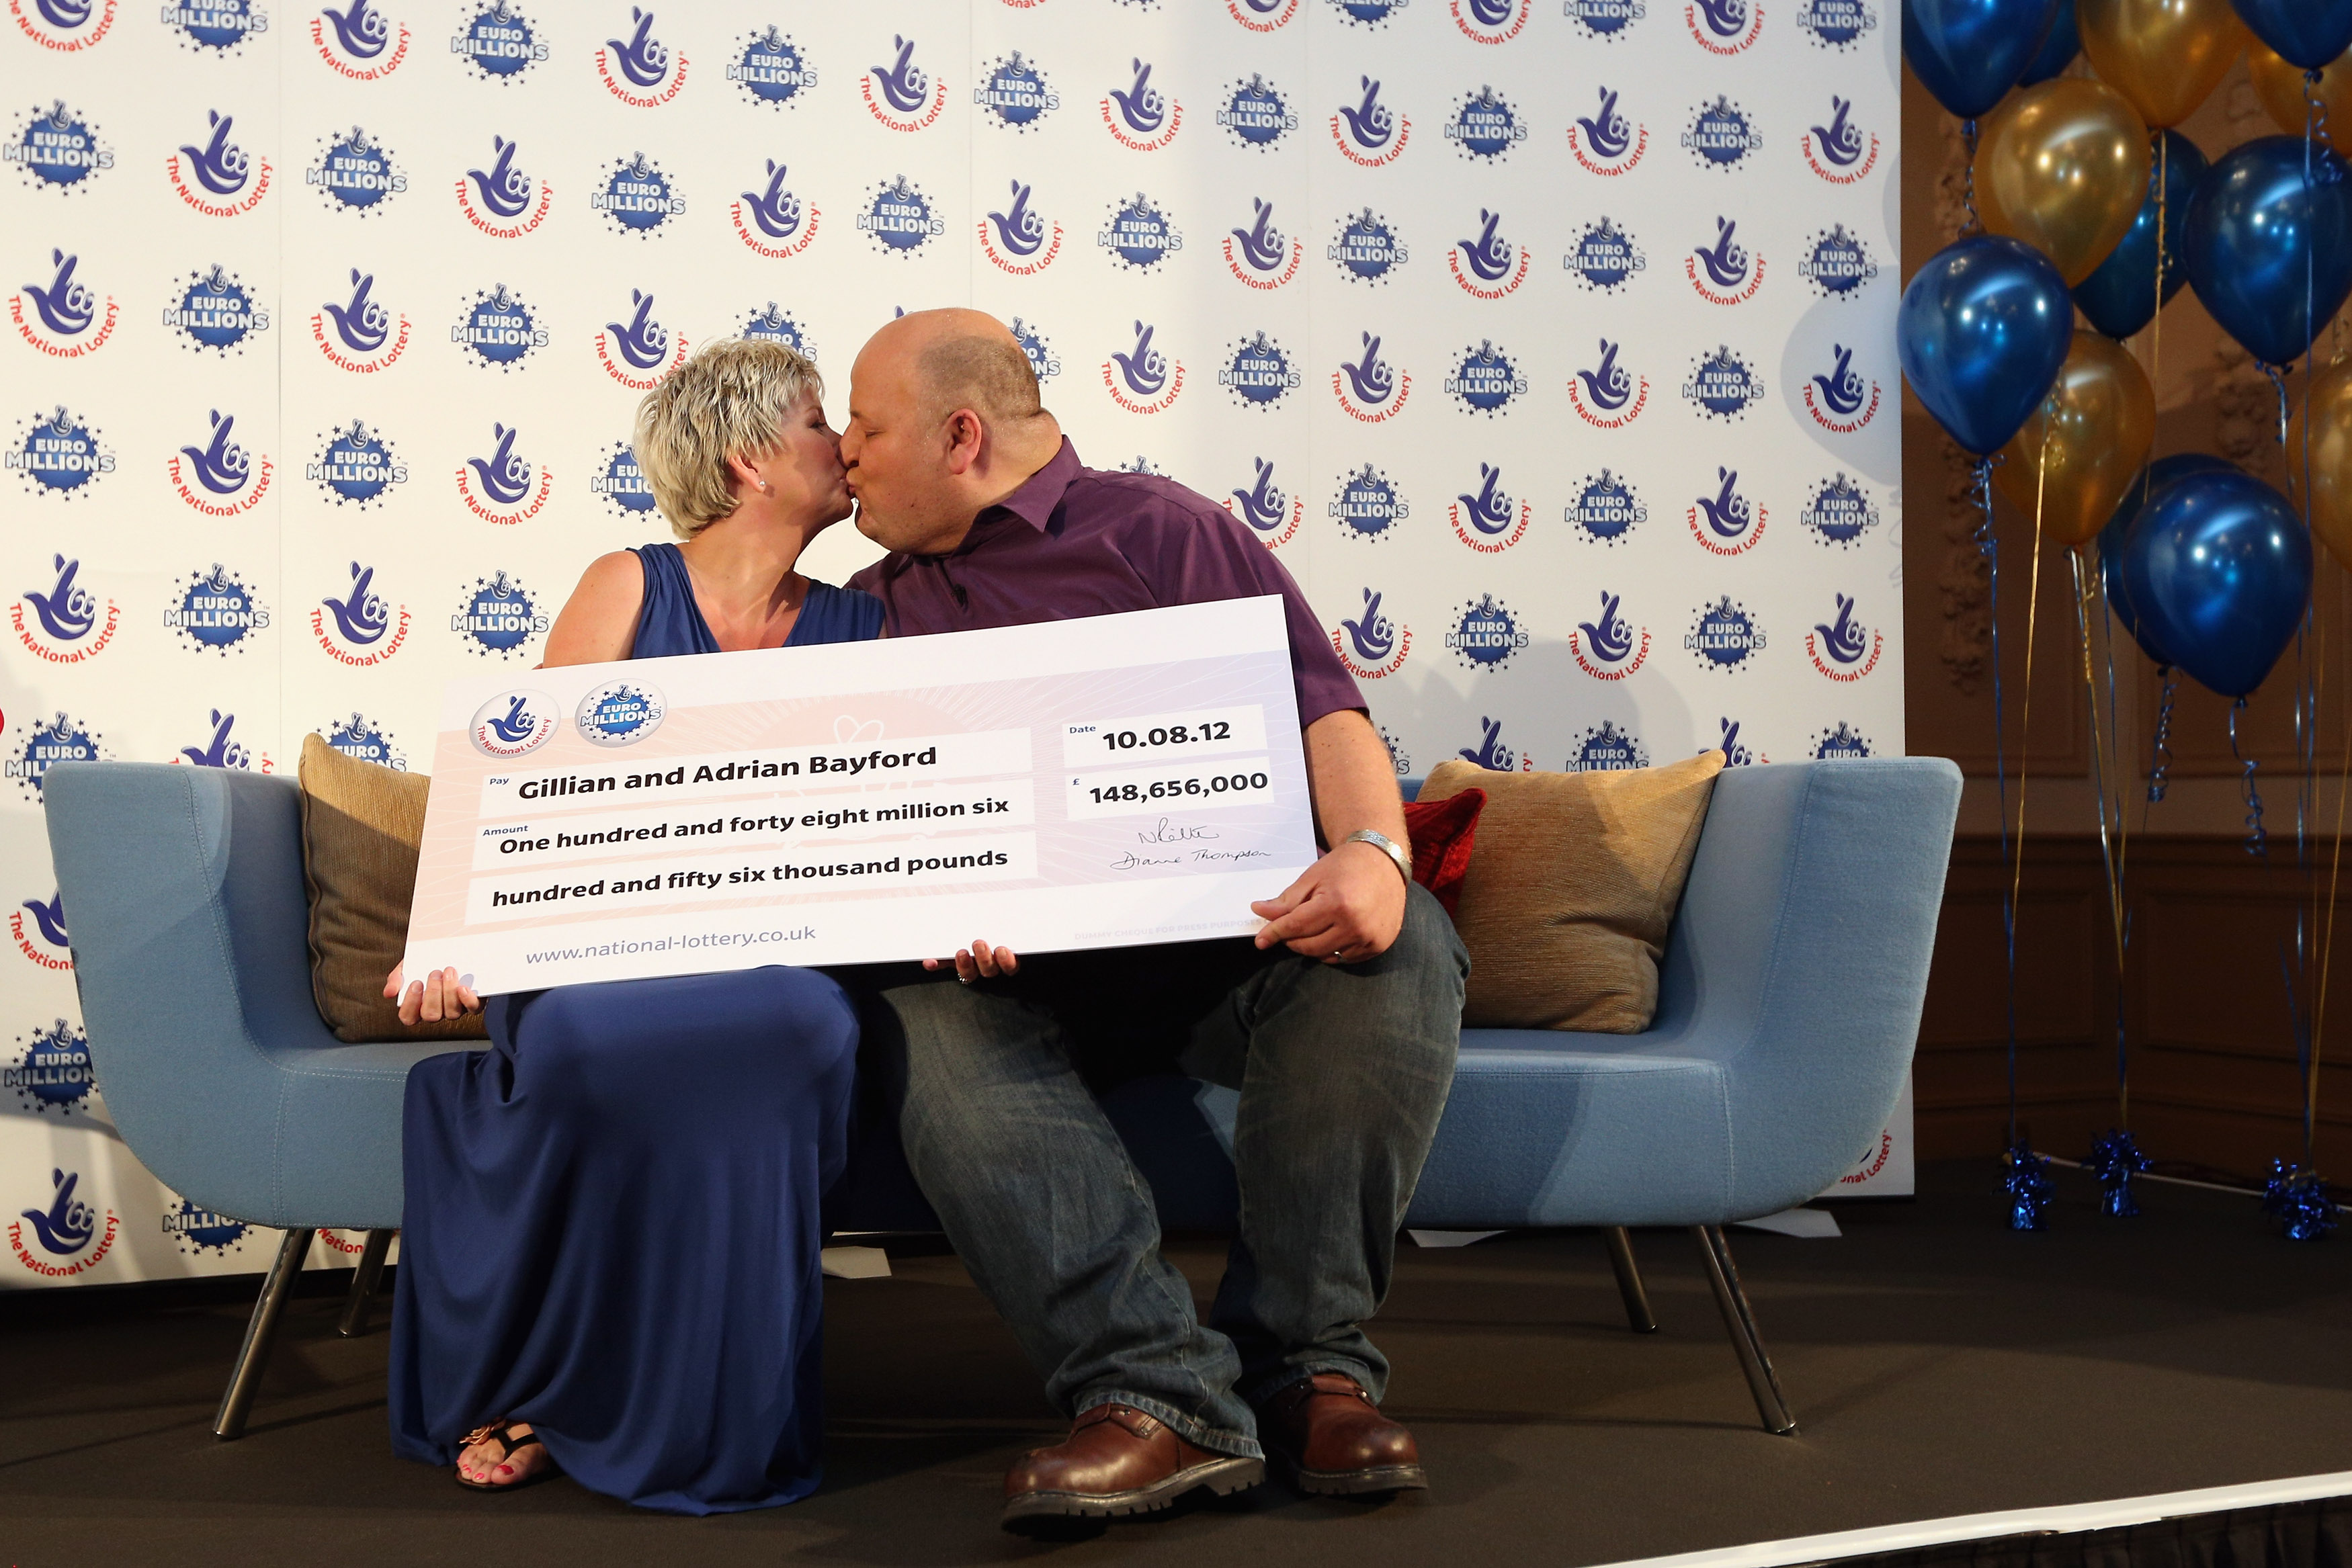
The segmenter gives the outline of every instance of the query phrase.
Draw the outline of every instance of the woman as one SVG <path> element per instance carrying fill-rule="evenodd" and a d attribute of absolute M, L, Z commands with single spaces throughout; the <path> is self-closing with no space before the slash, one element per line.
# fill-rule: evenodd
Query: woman
<path fill-rule="evenodd" d="M 432 1057 L 412 1070 L 404 1109 L 405 1212 L 392 1354 L 390 1414 L 397 1453 L 455 1467 L 461 1485 L 503 1490 L 563 1470 L 592 1489 L 649 1508 L 696 1514 L 781 1505 L 805 1496 L 819 1481 L 822 1195 L 844 1166 L 857 1035 L 854 1009 L 834 980 L 815 971 L 776 967 L 574 987 L 490 998 L 491 1051 Z M 604 555 L 591 565 L 549 634 L 546 665 L 862 640 L 881 632 L 878 601 L 800 576 L 794 564 L 811 539 L 852 510 L 835 435 L 825 424 L 814 367 L 773 340 L 731 340 L 708 343 L 644 400 L 634 434 L 636 459 L 680 542 Z M 404 987 L 397 968 L 385 985 L 408 1023 L 481 1008 L 451 967 Z M 974 944 L 987 973 L 998 954 Z"/>

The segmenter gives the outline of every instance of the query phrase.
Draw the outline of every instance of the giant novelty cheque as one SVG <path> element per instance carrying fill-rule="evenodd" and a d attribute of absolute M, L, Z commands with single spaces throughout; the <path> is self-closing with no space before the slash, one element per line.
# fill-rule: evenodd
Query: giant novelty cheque
<path fill-rule="evenodd" d="M 445 697 L 406 952 L 408 973 L 455 966 L 481 993 L 774 964 L 837 964 L 943 956 L 978 936 L 1028 953 L 1246 935 L 1260 925 L 1249 904 L 1278 894 L 1317 855 L 1281 600 L 1271 597 L 929 637 L 572 666 L 452 682 Z"/>

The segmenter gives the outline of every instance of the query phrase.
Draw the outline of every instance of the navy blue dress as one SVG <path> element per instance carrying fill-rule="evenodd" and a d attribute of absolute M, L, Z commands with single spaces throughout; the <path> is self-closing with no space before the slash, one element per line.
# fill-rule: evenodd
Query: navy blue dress
<path fill-rule="evenodd" d="M 772 967 L 731 973 L 582 985 L 488 998 L 485 1011 L 494 1048 L 421 1061 L 407 1079 L 404 1127 L 404 1213 L 391 1353 L 389 1406 L 394 1452 L 426 1463 L 452 1464 L 466 1433 L 498 1417 L 530 1421 L 560 1467 L 587 1488 L 651 1509 L 698 1515 L 776 1506 L 805 1497 L 821 1479 L 821 1197 L 845 1163 L 858 1030 L 853 1006 L 832 978 L 813 970 Z M 646 593 L 633 658 L 718 651 L 674 544 L 642 548 Z M 868 595 L 813 582 L 787 646 L 874 638 L 881 630 L 882 606 Z"/>

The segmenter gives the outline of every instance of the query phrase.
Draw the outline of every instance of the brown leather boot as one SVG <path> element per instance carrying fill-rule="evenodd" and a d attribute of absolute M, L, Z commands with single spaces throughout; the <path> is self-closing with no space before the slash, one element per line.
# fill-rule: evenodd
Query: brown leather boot
<path fill-rule="evenodd" d="M 1153 1511 L 1169 1507 L 1179 1496 L 1202 1486 L 1223 1495 L 1259 1484 L 1264 1475 L 1263 1460 L 1208 1451 L 1188 1443 L 1156 1417 L 1125 1405 L 1107 1404 L 1084 1411 L 1063 1443 L 1031 1451 L 1011 1468 L 1004 1481 L 1007 1501 L 1001 1523 L 1013 1530 L 1022 1521 L 1057 1517 L 1103 1517 Z"/>
<path fill-rule="evenodd" d="M 1268 1451 L 1283 1464 L 1300 1490 L 1318 1495 L 1360 1495 L 1426 1489 L 1427 1483 L 1414 1438 L 1406 1427 L 1384 1416 L 1355 1379 L 1339 1373 L 1318 1373 L 1285 1387 L 1259 1409 L 1260 1436 Z"/>

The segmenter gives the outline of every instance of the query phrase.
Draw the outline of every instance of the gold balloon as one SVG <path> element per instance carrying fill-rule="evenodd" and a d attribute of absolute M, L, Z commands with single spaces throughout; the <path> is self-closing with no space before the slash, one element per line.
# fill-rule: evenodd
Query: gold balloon
<path fill-rule="evenodd" d="M 2152 445 L 2156 422 L 2155 399 L 2147 374 L 2121 344 L 2092 331 L 2077 331 L 2048 398 L 2004 448 L 1992 474 L 2000 491 L 2030 519 L 2040 505 L 2042 538 L 2063 547 L 2079 545 L 2095 537 L 2137 476 Z M 2352 465 L 2347 465 L 2345 479 L 2352 486 Z"/>
<path fill-rule="evenodd" d="M 2072 287 L 2086 278 L 2130 230 L 2147 196 L 2150 170 L 2149 133 L 2131 107 L 2113 89 L 2088 79 L 2059 78 L 2027 89 L 2007 99 L 1986 121 L 1974 169 L 1978 205 L 1987 230 L 2020 239 L 2044 253 Z"/>
<path fill-rule="evenodd" d="M 2249 48 L 2249 77 L 2265 110 L 2284 132 L 2300 137 L 2305 133 L 2307 110 L 2304 96 L 2305 73 L 2256 39 Z M 2347 54 L 2324 68 L 2316 93 L 2326 118 L 2320 138 L 2340 152 L 2352 143 L 2352 54 Z"/>
<path fill-rule="evenodd" d="M 2077 23 L 2084 51 L 2100 79 L 2122 93 L 2150 128 L 2178 126 L 2198 109 L 2226 77 L 2249 37 L 2229 0 L 2077 0 Z"/>
<path fill-rule="evenodd" d="M 2310 524 L 2314 536 L 2347 567 L 2352 567 L 2352 361 L 2332 366 L 2316 377 L 2311 389 L 2308 413 L 2308 468 L 2310 479 Z M 2303 484 L 2306 460 L 2304 411 L 2296 410 L 2289 428 L 2288 475 L 2292 486 L 2298 491 Z"/>

